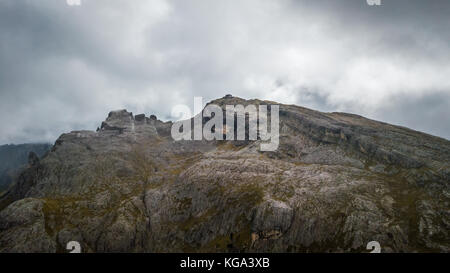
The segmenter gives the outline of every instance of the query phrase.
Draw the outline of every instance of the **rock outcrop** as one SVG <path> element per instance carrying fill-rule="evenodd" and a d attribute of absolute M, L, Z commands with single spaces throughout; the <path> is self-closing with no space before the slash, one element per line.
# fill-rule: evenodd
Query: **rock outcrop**
<path fill-rule="evenodd" d="M 61 136 L 46 156 L 23 171 L 15 184 L 0 200 L 0 252 L 64 252 L 66 243 L 74 240 L 80 242 L 84 252 L 327 252 L 365 251 L 367 242 L 379 241 L 383 252 L 450 252 L 450 141 L 426 134 L 346 113 L 323 113 L 292 105 L 280 105 L 280 147 L 274 152 L 259 152 L 259 141 L 232 142 L 228 141 L 173 141 L 170 135 L 171 122 L 162 122 L 154 116 L 134 115 L 124 110 L 111 112 L 97 131 L 75 131 Z M 275 104 L 267 101 L 248 100 L 228 96 L 211 102 L 222 106 L 229 104 Z"/>

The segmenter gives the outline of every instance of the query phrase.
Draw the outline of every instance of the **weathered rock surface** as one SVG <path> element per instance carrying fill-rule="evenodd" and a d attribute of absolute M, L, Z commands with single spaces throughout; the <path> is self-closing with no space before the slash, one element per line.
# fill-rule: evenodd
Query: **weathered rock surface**
<path fill-rule="evenodd" d="M 67 241 L 80 241 L 84 252 L 178 252 L 182 251 L 235 252 L 323 252 L 364 251 L 368 241 L 379 241 L 384 252 L 450 252 L 450 141 L 430 135 L 344 113 L 323 113 L 292 105 L 280 105 L 280 146 L 276 152 L 259 152 L 259 141 L 234 142 L 220 141 L 173 141 L 170 136 L 171 123 L 159 121 L 156 117 L 135 116 L 125 110 L 112 111 L 97 131 L 77 131 L 61 135 L 50 153 L 21 173 L 14 187 L 0 198 L 0 252 L 64 252 Z M 275 104 L 267 101 L 249 100 L 228 96 L 212 102 L 222 106 L 229 104 Z"/>

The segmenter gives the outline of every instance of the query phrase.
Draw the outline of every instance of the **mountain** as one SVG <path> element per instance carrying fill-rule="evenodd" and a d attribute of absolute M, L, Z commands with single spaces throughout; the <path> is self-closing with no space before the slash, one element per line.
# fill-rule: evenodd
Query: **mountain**
<path fill-rule="evenodd" d="M 0 192 L 7 189 L 12 182 L 15 174 L 20 171 L 21 168 L 26 166 L 28 160 L 28 156 L 30 152 L 34 152 L 40 157 L 50 150 L 51 146 L 50 144 L 22 144 L 18 145 L 0 145 Z"/>
<path fill-rule="evenodd" d="M 154 116 L 135 115 L 125 110 L 111 112 L 97 131 L 76 131 L 61 135 L 49 153 L 40 160 L 35 157 L 30 158 L 30 166 L 20 174 L 15 185 L 0 198 L 0 252 L 66 252 L 67 241 L 79 241 L 83 252 L 365 252 L 369 241 L 379 241 L 382 252 L 450 252 L 450 141 L 427 134 L 345 113 L 324 113 L 293 105 L 279 104 L 280 142 L 277 150 L 264 152 L 259 149 L 261 141 L 174 141 L 170 135 L 172 122 L 162 122 Z M 272 102 L 227 96 L 211 102 L 222 107 L 226 105 L 276 104 Z"/>

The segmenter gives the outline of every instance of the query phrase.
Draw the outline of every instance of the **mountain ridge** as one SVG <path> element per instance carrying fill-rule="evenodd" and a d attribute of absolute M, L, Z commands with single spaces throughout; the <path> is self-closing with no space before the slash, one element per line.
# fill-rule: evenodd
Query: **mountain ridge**
<path fill-rule="evenodd" d="M 49 154 L 21 173 L 14 187 L 0 198 L 0 252 L 63 252 L 68 241 L 78 240 L 86 252 L 322 252 L 364 251 L 368 241 L 378 240 L 385 252 L 410 252 L 449 251 L 450 202 L 450 141 L 402 127 L 364 118 L 355 114 L 325 113 L 298 106 L 280 104 L 280 147 L 271 153 L 258 151 L 259 141 L 173 141 L 170 136 L 171 122 L 162 122 L 154 116 L 134 115 L 124 110 L 112 111 L 97 131 L 74 131 L 60 136 Z M 240 99 L 230 95 L 210 102 L 222 107 L 227 104 L 273 104 L 268 101 Z"/>

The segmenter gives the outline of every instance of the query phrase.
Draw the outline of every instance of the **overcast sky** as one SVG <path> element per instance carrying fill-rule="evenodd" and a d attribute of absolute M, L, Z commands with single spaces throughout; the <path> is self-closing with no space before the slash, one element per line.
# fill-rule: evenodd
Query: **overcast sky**
<path fill-rule="evenodd" d="M 206 102 L 229 93 L 246 98 L 258 98 L 299 105 L 322 111 L 339 111 L 356 113 L 371 118 L 408 127 L 450 139 L 450 0 L 382 0 L 382 6 L 368 6 L 365 0 L 248 0 L 242 1 L 82 0 L 81 6 L 68 6 L 65 0 L 0 0 L 0 121 L 1 125 L 0 144 L 49 141 L 54 142 L 61 133 L 81 129 L 95 130 L 111 110 L 125 108 L 134 113 L 156 114 L 160 119 L 169 120 L 172 106 L 182 103 L 192 105 L 194 96 L 203 96 Z"/>

